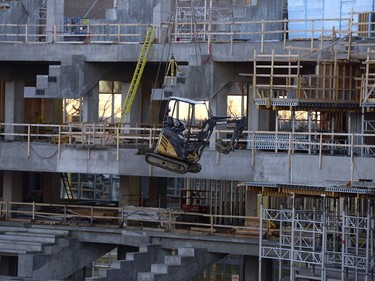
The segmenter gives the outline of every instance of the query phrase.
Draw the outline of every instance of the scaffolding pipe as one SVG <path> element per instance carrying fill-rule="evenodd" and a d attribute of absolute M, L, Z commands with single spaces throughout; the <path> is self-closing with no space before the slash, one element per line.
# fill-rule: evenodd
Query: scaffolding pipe
<path fill-rule="evenodd" d="M 348 204 L 347 199 L 343 198 L 343 202 L 342 217 L 342 231 L 341 236 L 342 234 L 341 249 L 341 280 L 343 281 L 347 280 L 345 278 L 345 258 L 346 236 L 345 225 L 346 227 L 346 213 L 348 206 Z"/>
<path fill-rule="evenodd" d="M 322 239 L 321 258 L 321 280 L 324 281 L 326 280 L 326 263 L 327 243 L 327 199 L 325 195 L 322 195 L 323 199 L 323 211 L 321 221 L 322 219 Z"/>
<path fill-rule="evenodd" d="M 279 248 L 281 248 L 282 242 L 283 233 L 282 229 L 283 225 L 282 220 L 280 220 L 280 224 L 279 228 L 280 230 L 279 241 L 280 245 Z M 282 261 L 283 260 L 279 259 L 279 280 L 283 279 L 282 278 Z M 280 206 L 280 210 L 284 210 L 283 205 L 281 202 Z"/>
<path fill-rule="evenodd" d="M 367 218 L 366 241 L 366 260 L 365 277 L 365 281 L 368 281 L 369 279 L 369 271 L 370 253 L 370 232 L 372 232 L 371 227 L 371 218 L 372 212 L 370 212 L 371 208 L 371 203 L 370 199 L 367 199 Z"/>
<path fill-rule="evenodd" d="M 290 266 L 290 281 L 294 281 L 295 279 L 295 272 L 294 265 L 295 255 L 294 251 L 295 251 L 294 247 L 295 233 L 295 193 L 292 193 L 292 207 L 291 230 L 291 247 Z"/>
<path fill-rule="evenodd" d="M 263 194 L 261 194 L 260 197 L 260 217 L 259 236 L 259 242 L 258 267 L 258 279 L 259 281 L 262 280 L 262 273 L 261 275 L 262 269 L 262 235 L 263 209 Z"/>

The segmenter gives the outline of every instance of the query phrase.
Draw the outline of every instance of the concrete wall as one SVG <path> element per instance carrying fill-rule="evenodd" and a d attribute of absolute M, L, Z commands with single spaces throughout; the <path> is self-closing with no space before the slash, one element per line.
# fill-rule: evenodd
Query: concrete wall
<path fill-rule="evenodd" d="M 42 3 L 42 0 L 25 0 L 21 1 L 8 1 L 8 3 L 11 7 L 10 9 L 1 13 L 0 24 L 10 24 L 8 23 L 17 24 L 36 24 L 38 23 L 37 19 L 38 11 Z"/>
<path fill-rule="evenodd" d="M 234 6 L 234 20 L 246 20 L 250 21 L 273 20 L 281 20 L 287 18 L 287 0 L 280 0 L 276 1 L 272 0 L 265 1 L 257 1 L 257 5 L 244 7 L 240 6 Z M 261 30 L 261 25 L 243 26 L 237 26 L 238 31 L 242 32 L 249 31 L 257 31 Z M 237 37 L 234 39 L 243 40 L 248 40 L 255 41 L 260 39 L 260 35 L 242 35 Z M 266 40 L 278 40 L 282 38 L 283 34 L 266 34 L 265 37 Z M 267 25 L 267 30 L 282 30 L 283 28 L 282 24 L 276 23 L 272 25 Z"/>
<path fill-rule="evenodd" d="M 105 14 L 107 9 L 112 9 L 114 1 L 112 0 L 102 0 L 98 1 L 94 0 L 65 0 L 64 13 L 65 17 L 78 17 L 83 18 L 86 14 L 85 18 L 92 19 L 105 19 Z"/>

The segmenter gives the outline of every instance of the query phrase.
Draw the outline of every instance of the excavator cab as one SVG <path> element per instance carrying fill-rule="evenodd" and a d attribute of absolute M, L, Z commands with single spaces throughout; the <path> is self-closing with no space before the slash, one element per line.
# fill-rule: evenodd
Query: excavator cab
<path fill-rule="evenodd" d="M 179 97 L 171 97 L 168 102 L 165 114 L 164 125 L 160 133 L 159 139 L 153 152 L 146 154 L 145 158 L 146 162 L 152 165 L 178 173 L 183 174 L 188 172 L 197 173 L 201 171 L 201 166 L 198 162 L 204 149 L 207 144 L 215 126 L 219 124 L 232 123 L 236 123 L 236 131 L 233 135 L 232 139 L 238 139 L 244 128 L 246 123 L 245 118 L 235 119 L 228 117 L 216 117 L 209 113 L 206 102 L 193 100 Z M 233 149 L 232 141 L 221 152 L 227 153 Z"/>
<path fill-rule="evenodd" d="M 206 102 L 202 101 L 197 101 L 189 99 L 176 97 L 170 97 L 168 104 L 165 114 L 164 126 L 169 127 L 177 131 L 183 135 L 185 142 L 190 142 L 190 138 L 194 130 L 196 130 L 201 127 L 203 121 L 209 118 L 209 113 Z"/>

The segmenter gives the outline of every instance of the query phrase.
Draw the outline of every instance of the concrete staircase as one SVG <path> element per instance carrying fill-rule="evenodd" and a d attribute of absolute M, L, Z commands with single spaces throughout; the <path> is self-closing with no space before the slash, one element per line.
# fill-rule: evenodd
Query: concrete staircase
<path fill-rule="evenodd" d="M 116 245 L 89 243 L 82 243 L 76 238 L 72 236 L 69 230 L 47 227 L 37 227 L 18 224 L 8 224 L 4 222 L 0 222 L 0 255 L 5 258 L 10 257 L 17 257 L 17 276 L 18 280 L 62 280 L 113 249 Z M 13 275 L 9 272 L 3 272 L 4 275 Z M 9 280 L 5 279 L 0 277 L 0 280 Z"/>
<path fill-rule="evenodd" d="M 209 266 L 224 257 L 224 255 L 220 254 L 209 253 L 206 249 L 182 248 L 178 248 L 176 255 L 171 255 L 165 256 L 164 263 L 154 264 L 151 265 L 151 270 L 148 272 L 138 272 L 136 281 L 182 281 L 189 280 Z"/>
<path fill-rule="evenodd" d="M 100 269 L 99 273 L 99 277 L 86 278 L 85 281 L 102 281 L 106 280 L 121 281 L 119 280 L 128 281 L 132 281 L 136 280 L 138 272 L 150 270 L 152 264 L 157 262 L 161 262 L 168 253 L 168 251 L 164 249 L 157 245 L 147 245 L 139 248 L 139 252 L 130 252 L 126 254 L 126 260 L 119 260 L 113 263 L 109 269 Z"/>
<path fill-rule="evenodd" d="M 180 281 L 189 280 L 208 266 L 216 262 L 225 255 L 209 253 L 207 250 L 202 249 L 186 248 L 178 248 L 177 253 L 172 254 L 156 245 L 149 245 L 141 248 L 139 252 L 131 253 L 127 253 L 126 260 L 121 260 L 114 263 L 110 269 L 105 269 L 101 270 L 98 277 L 86 278 L 86 281 L 102 281 L 106 280 L 117 281 L 123 280 L 128 281 L 148 281 L 157 280 L 174 281 L 172 280 Z"/>
<path fill-rule="evenodd" d="M 67 64 L 61 65 L 49 65 L 48 75 L 36 75 L 36 87 L 24 87 L 24 97 L 29 98 L 79 98 L 89 90 L 85 87 L 90 84 L 89 88 L 93 87 L 93 81 L 85 79 L 85 57 L 80 55 L 72 56 L 72 60 L 68 66 Z"/>
<path fill-rule="evenodd" d="M 32 254 L 43 253 L 47 246 L 55 245 L 60 237 L 68 237 L 68 231 L 64 230 L 46 229 L 30 228 L 20 227 L 0 226 L 0 253 L 4 255 L 9 254 Z"/>

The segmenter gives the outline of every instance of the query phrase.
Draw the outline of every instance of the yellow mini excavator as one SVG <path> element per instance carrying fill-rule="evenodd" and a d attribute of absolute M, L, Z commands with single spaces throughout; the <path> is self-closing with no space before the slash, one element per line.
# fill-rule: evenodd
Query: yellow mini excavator
<path fill-rule="evenodd" d="M 158 141 L 153 152 L 147 153 L 145 157 L 146 162 L 152 165 L 177 173 L 184 174 L 188 172 L 197 173 L 201 172 L 201 165 L 198 163 L 205 147 L 208 143 L 211 135 L 215 126 L 222 124 L 236 124 L 230 142 L 225 142 L 219 139 L 216 144 L 216 149 L 222 153 L 226 154 L 233 150 L 246 125 L 246 121 L 245 117 L 240 118 L 212 116 L 208 110 L 205 102 L 178 97 L 170 97 L 167 106 L 164 121 L 164 125 L 160 133 Z"/>

